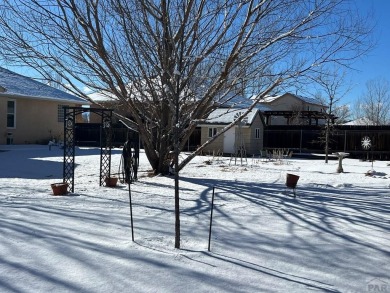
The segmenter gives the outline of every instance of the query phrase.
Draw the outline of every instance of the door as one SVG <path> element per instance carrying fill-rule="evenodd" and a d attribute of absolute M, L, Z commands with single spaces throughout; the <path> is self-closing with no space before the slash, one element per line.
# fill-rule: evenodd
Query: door
<path fill-rule="evenodd" d="M 233 127 L 224 133 L 223 146 L 223 152 L 226 153 L 233 154 L 235 153 L 234 149 L 235 143 L 235 128 L 237 127 Z"/>

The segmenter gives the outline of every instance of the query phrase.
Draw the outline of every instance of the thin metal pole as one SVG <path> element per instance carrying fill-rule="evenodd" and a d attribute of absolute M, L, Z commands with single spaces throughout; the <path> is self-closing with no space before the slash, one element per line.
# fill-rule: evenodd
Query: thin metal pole
<path fill-rule="evenodd" d="M 129 198 L 130 214 L 131 222 L 131 226 L 132 240 L 134 243 L 134 238 L 133 223 L 132 206 L 131 190 L 130 185 L 130 179 L 128 182 Z"/>
<path fill-rule="evenodd" d="M 302 151 L 302 141 L 303 131 L 301 128 L 300 135 L 300 154 Z"/>
<path fill-rule="evenodd" d="M 210 251 L 211 235 L 212 227 L 212 223 L 213 213 L 214 203 L 215 187 L 213 187 L 212 197 L 211 208 L 210 224 L 209 231 L 209 236 L 208 247 L 208 251 Z"/>

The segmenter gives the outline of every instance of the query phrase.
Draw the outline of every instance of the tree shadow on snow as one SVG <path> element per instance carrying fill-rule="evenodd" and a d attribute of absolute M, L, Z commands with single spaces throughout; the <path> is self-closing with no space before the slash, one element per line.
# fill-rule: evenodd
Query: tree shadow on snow
<path fill-rule="evenodd" d="M 210 212 L 212 188 L 215 187 L 214 219 L 213 224 L 213 245 L 224 252 L 219 256 L 213 255 L 231 262 L 237 262 L 240 266 L 248 260 L 244 258 L 236 257 L 235 253 L 243 253 L 255 259 L 254 255 L 263 255 L 262 259 L 271 259 L 294 267 L 298 265 L 308 271 L 315 270 L 322 266 L 342 271 L 351 271 L 358 274 L 385 278 L 385 272 L 379 274 L 376 268 L 384 265 L 384 260 L 390 256 L 390 250 L 384 243 L 388 242 L 386 238 L 390 231 L 390 213 L 389 188 L 373 188 L 369 190 L 350 185 L 335 187 L 327 185 L 298 185 L 296 198 L 292 197 L 292 192 L 282 183 L 253 183 L 237 181 L 184 178 L 180 180 L 204 186 L 204 189 L 192 207 L 182 210 L 188 216 L 204 213 L 208 217 Z M 321 290 L 334 292 L 332 288 L 320 286 Z"/>
<path fill-rule="evenodd" d="M 64 150 L 54 146 L 50 151 L 47 145 L 38 148 L 37 147 L 29 149 L 28 148 L 12 149 L 8 151 L 0 152 L 0 178 L 13 178 L 36 179 L 63 179 L 63 162 Z M 75 147 L 75 169 L 78 165 L 77 162 L 77 156 L 90 156 L 94 155 L 96 156 L 100 155 L 100 148 L 81 148 Z M 112 149 L 112 155 L 121 153 L 121 150 Z M 50 158 L 57 158 L 57 160 L 50 160 Z M 98 163 L 96 168 L 99 168 Z"/>
<path fill-rule="evenodd" d="M 285 283 L 328 292 L 338 292 L 329 281 L 311 272 L 323 272 L 328 276 L 330 270 L 323 267 L 330 267 L 336 276 L 339 271 L 350 271 L 359 275 L 372 271 L 373 277 L 384 277 L 385 271 L 378 275 L 376 267 L 382 265 L 389 256 L 388 246 L 383 245 L 390 230 L 390 206 L 388 189 L 373 188 L 369 190 L 354 186 L 298 185 L 297 197 L 293 198 L 290 191 L 281 183 L 249 182 L 180 177 L 181 181 L 203 186 L 201 194 L 181 200 L 185 201 L 181 209 L 183 234 L 194 236 L 197 230 L 208 231 L 212 191 L 215 187 L 215 204 L 211 253 L 200 252 L 193 259 L 198 261 L 199 255 L 206 255 L 215 261 L 200 259 L 204 263 L 222 262 L 232 269 L 253 271 L 259 274 L 259 281 L 263 275 Z M 37 201 L 33 207 L 29 201 L 25 202 L 16 198 L 14 202 L 0 201 L 1 212 L 8 217 L 0 217 L 0 227 L 3 237 L 0 247 L 0 263 L 6 273 L 17 272 L 20 278 L 32 280 L 38 279 L 61 289 L 80 292 L 90 292 L 71 279 L 55 276 L 48 270 L 35 268 L 33 262 L 21 263 L 9 256 L 20 254 L 20 245 L 13 244 L 28 241 L 35 247 L 42 243 L 41 251 L 33 252 L 35 262 L 44 264 L 51 253 L 60 259 L 79 265 L 85 270 L 93 271 L 102 278 L 120 283 L 127 282 L 123 277 L 107 267 L 117 265 L 116 260 L 124 260 L 122 271 L 131 269 L 134 273 L 138 272 L 137 264 L 147 264 L 152 267 L 163 268 L 183 272 L 183 268 L 166 262 L 150 252 L 150 248 L 158 245 L 144 245 L 149 241 L 139 238 L 160 229 L 165 230 L 152 213 L 148 215 L 151 221 L 146 224 L 142 223 L 136 209 L 142 205 L 142 211 L 148 212 L 152 209 L 172 213 L 173 205 L 159 205 L 155 203 L 153 192 L 137 199 L 136 183 L 133 188 L 136 245 L 133 250 L 123 245 L 125 237 L 130 244 L 129 216 L 126 197 L 107 199 L 90 195 L 87 201 L 83 202 L 84 195 L 72 199 L 79 200 L 78 204 L 68 206 L 65 200 L 63 205 L 49 201 Z M 232 289 L 236 282 L 212 271 L 212 276 L 204 273 L 202 280 L 217 288 L 219 283 L 230 282 Z M 0 289 L 19 292 L 18 285 L 7 281 L 7 277 L 0 277 Z M 195 270 L 186 267 L 185 274 L 190 279 Z M 149 183 L 152 188 L 168 187 L 164 184 Z M 185 219 L 200 218 L 197 222 L 186 222 Z M 164 250 L 151 252 L 164 255 Z M 143 249 L 142 254 L 133 252 Z M 113 231 L 102 235 L 102 231 Z M 383 235 L 383 239 L 377 239 L 378 235 Z M 187 188 L 185 192 L 194 192 Z M 123 237 L 123 231 L 129 234 Z M 92 209 L 88 206 L 101 207 Z M 85 230 L 84 223 L 89 229 Z"/>

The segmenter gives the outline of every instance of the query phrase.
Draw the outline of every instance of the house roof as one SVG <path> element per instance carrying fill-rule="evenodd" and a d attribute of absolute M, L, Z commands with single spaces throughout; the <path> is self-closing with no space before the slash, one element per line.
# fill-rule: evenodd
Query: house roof
<path fill-rule="evenodd" d="M 362 117 L 364 118 L 359 118 L 355 120 L 353 120 L 343 124 L 344 125 L 375 125 L 375 123 L 367 118 L 366 118 Z"/>
<path fill-rule="evenodd" d="M 24 76 L 13 72 L 4 68 L 0 67 L 0 97 L 15 98 L 20 98 L 35 99 L 68 102 L 76 104 L 90 104 L 89 102 L 79 97 L 73 95 L 64 91 L 52 87 L 37 81 L 29 77 Z"/>
<path fill-rule="evenodd" d="M 290 95 L 304 102 L 309 104 L 318 105 L 322 106 L 322 104 L 317 100 L 313 98 L 306 97 L 298 95 L 296 95 L 288 92 L 281 95 L 271 96 L 266 96 L 260 103 L 268 104 L 287 95 Z"/>
<path fill-rule="evenodd" d="M 253 103 L 253 99 L 249 98 L 239 95 L 231 97 L 226 97 L 219 102 L 222 103 L 221 108 L 227 108 L 244 109 L 248 109 Z M 271 108 L 265 104 L 259 103 L 254 107 L 259 110 L 264 111 L 271 110 Z"/>
<path fill-rule="evenodd" d="M 97 91 L 99 92 L 95 92 L 88 94 L 88 96 L 92 101 L 97 102 L 109 102 L 118 101 L 118 98 L 114 95 L 108 91 Z"/>
<path fill-rule="evenodd" d="M 245 111 L 245 109 L 239 108 L 218 108 L 209 114 L 209 115 L 206 119 L 206 120 L 203 124 L 228 124 L 232 122 Z M 247 117 L 247 119 L 243 119 L 244 125 L 248 125 L 252 124 L 253 121 L 256 116 L 260 111 L 256 108 L 251 110 L 246 117 Z"/>
<path fill-rule="evenodd" d="M 250 107 L 254 102 L 249 98 L 234 94 L 235 93 L 227 93 L 223 97 L 217 96 L 214 99 L 215 103 L 218 104 L 222 108 L 237 108 L 246 109 Z M 101 90 L 88 94 L 88 96 L 92 101 L 99 102 L 118 102 L 119 99 L 109 90 Z M 148 93 L 148 90 L 143 91 L 142 94 L 134 86 L 133 88 L 130 82 L 127 86 L 131 97 L 144 100 L 153 100 Z M 256 107 L 262 111 L 272 110 L 268 106 L 261 104 L 257 104 Z M 158 86 L 161 87 L 158 80 L 156 80 Z M 197 99 L 194 95 L 194 102 Z"/>

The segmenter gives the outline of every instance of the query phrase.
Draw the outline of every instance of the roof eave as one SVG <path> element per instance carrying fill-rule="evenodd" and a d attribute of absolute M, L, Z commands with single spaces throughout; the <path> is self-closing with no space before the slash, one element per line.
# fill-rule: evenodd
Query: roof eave
<path fill-rule="evenodd" d="M 46 101 L 59 102 L 66 103 L 83 104 L 88 105 L 92 104 L 92 103 L 86 100 L 78 101 L 70 99 L 62 98 L 43 97 L 31 96 L 22 95 L 12 94 L 6 92 L 4 93 L 0 93 L 0 97 L 3 97 L 13 99 L 13 98 L 20 99 L 29 99 Z"/>
<path fill-rule="evenodd" d="M 225 126 L 231 124 L 231 122 L 223 123 L 225 122 L 214 123 L 216 122 L 212 123 L 203 122 L 202 124 L 198 124 L 197 127 L 214 127 L 212 126 L 216 127 Z M 246 125 L 241 125 L 241 127 L 248 128 L 250 127 L 250 124 L 244 124 Z M 234 125 L 237 126 L 238 126 L 238 124 Z"/>

